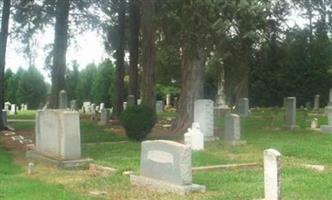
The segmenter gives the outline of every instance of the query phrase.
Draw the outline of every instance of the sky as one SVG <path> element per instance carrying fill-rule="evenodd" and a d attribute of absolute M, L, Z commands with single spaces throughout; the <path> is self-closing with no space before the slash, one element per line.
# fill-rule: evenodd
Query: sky
<path fill-rule="evenodd" d="M 75 36 L 75 43 L 72 39 L 67 51 L 67 67 L 71 68 L 71 63 L 75 60 L 77 61 L 81 69 L 85 68 L 85 66 L 91 63 L 99 63 L 103 60 L 108 57 L 108 56 L 104 49 L 103 40 L 102 35 L 98 34 L 97 31 L 87 31 L 82 34 Z M 34 62 L 35 66 L 41 71 L 45 78 L 47 82 L 51 83 L 50 82 L 49 72 L 44 69 L 44 65 L 46 54 L 44 49 L 44 46 L 48 44 L 53 43 L 54 37 L 54 32 L 51 28 L 43 33 L 38 34 L 37 38 L 33 43 L 32 47 L 37 50 Z M 19 67 L 25 69 L 29 68 L 28 63 L 24 56 L 24 53 L 20 51 L 21 44 L 15 40 L 9 38 L 7 46 L 6 67 L 11 69 L 12 71 L 16 72 Z"/>

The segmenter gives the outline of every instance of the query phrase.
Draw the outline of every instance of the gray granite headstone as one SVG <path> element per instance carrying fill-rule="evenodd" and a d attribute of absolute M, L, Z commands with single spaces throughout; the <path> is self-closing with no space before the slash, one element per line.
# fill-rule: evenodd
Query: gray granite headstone
<path fill-rule="evenodd" d="M 277 151 L 273 149 L 269 149 L 264 151 L 264 187 L 265 199 L 268 200 L 281 200 L 281 154 Z"/>
<path fill-rule="evenodd" d="M 325 111 L 328 117 L 328 125 L 321 125 L 321 132 L 325 133 L 332 134 L 332 106 L 327 106 L 325 109 Z"/>
<path fill-rule="evenodd" d="M 135 96 L 133 95 L 128 95 L 127 104 L 128 107 L 134 106 L 135 104 Z"/>
<path fill-rule="evenodd" d="M 332 87 L 329 91 L 329 99 L 328 106 L 332 106 Z"/>
<path fill-rule="evenodd" d="M 297 128 L 296 121 L 296 97 L 287 97 L 286 100 L 286 117 L 285 115 L 286 122 L 285 127 L 291 129 Z"/>
<path fill-rule="evenodd" d="M 156 112 L 159 113 L 163 112 L 164 106 L 164 105 L 163 101 L 156 101 Z"/>
<path fill-rule="evenodd" d="M 249 99 L 247 98 L 242 98 L 239 100 L 238 109 L 237 107 L 238 114 L 242 117 L 248 117 L 249 115 Z"/>
<path fill-rule="evenodd" d="M 311 103 L 310 102 L 306 102 L 305 107 L 307 110 L 311 110 Z"/>
<path fill-rule="evenodd" d="M 65 90 L 61 90 L 59 93 L 59 109 L 67 109 L 68 105 L 68 103 L 67 92 Z"/>
<path fill-rule="evenodd" d="M 199 123 L 201 130 L 204 135 L 204 140 L 210 140 L 214 138 L 214 103 L 212 100 L 206 99 L 199 99 L 201 100 L 196 100 L 194 104 L 194 122 L 195 122 Z"/>
<path fill-rule="evenodd" d="M 6 110 L 2 110 L 2 124 L 4 127 L 8 127 L 7 120 L 7 111 Z"/>
<path fill-rule="evenodd" d="M 132 175 L 130 178 L 132 184 L 157 189 L 158 191 L 175 192 L 186 194 L 195 191 L 205 191 L 205 186 L 201 186 L 192 184 L 192 171 L 191 150 L 190 146 L 175 142 L 171 141 L 161 140 L 156 140 L 154 141 L 146 141 L 142 142 L 141 155 L 140 172 L 140 176 L 136 176 Z"/>
<path fill-rule="evenodd" d="M 104 108 L 102 110 L 101 108 L 100 119 L 99 124 L 102 125 L 106 125 L 108 121 L 108 110 Z"/>
<path fill-rule="evenodd" d="M 315 95 L 314 100 L 314 110 L 318 110 L 320 106 L 319 107 L 319 103 L 320 95 Z"/>
<path fill-rule="evenodd" d="M 240 116 L 236 114 L 229 114 L 225 116 L 224 126 L 224 130 L 221 135 L 221 138 L 222 142 L 227 143 L 225 144 L 236 145 L 245 144 L 246 142 L 242 140 L 241 139 L 241 133 L 240 120 Z"/>

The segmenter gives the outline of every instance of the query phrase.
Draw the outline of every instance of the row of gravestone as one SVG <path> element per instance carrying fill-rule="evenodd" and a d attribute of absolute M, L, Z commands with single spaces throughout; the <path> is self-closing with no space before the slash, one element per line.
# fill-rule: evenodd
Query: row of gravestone
<path fill-rule="evenodd" d="M 285 118 L 286 120 L 286 127 L 292 129 L 293 129 L 299 126 L 296 125 L 296 97 L 288 97 L 284 99 L 284 101 L 286 112 Z M 332 106 L 327 106 L 325 109 L 326 112 L 328 117 L 328 124 L 326 125 L 322 125 L 320 128 L 321 132 L 326 133 L 332 134 Z"/>
<path fill-rule="evenodd" d="M 192 151 L 190 146 L 171 141 L 157 140 L 155 141 L 146 141 L 142 142 L 140 167 L 140 176 L 131 175 L 130 179 L 132 184 L 147 187 L 161 191 L 185 194 L 192 192 L 205 192 L 205 186 L 194 184 L 192 182 Z M 35 149 L 26 153 L 27 158 L 33 160 L 43 160 L 57 165 L 63 168 L 86 168 L 91 160 L 81 158 L 80 130 L 79 119 L 79 113 L 75 111 L 60 109 L 55 110 L 39 110 L 36 115 L 36 128 L 35 139 L 36 137 Z M 280 196 L 280 154 L 274 150 L 266 150 L 264 153 L 264 166 L 265 198 L 271 200 L 277 200 Z"/>
<path fill-rule="evenodd" d="M 318 94 L 314 96 L 314 103 L 313 110 L 318 110 L 320 107 L 320 94 L 319 96 Z M 332 87 L 329 91 L 329 99 L 328 106 L 332 106 Z M 311 103 L 309 102 L 308 101 L 305 105 L 306 109 L 311 109 Z"/>
<path fill-rule="evenodd" d="M 5 102 L 4 107 L 4 109 L 3 110 L 12 115 L 18 114 L 16 113 L 20 110 L 23 111 L 27 111 L 28 109 L 28 108 L 27 104 L 21 104 L 21 106 L 20 107 L 15 104 L 11 104 L 10 102 Z"/>
<path fill-rule="evenodd" d="M 207 99 L 200 99 L 195 101 L 194 106 L 194 122 L 192 127 L 185 135 L 185 140 L 191 143 L 195 146 L 205 146 L 201 144 L 205 141 L 209 141 L 217 139 L 214 133 L 214 119 L 216 114 L 217 119 L 224 117 L 224 129 L 220 135 L 220 139 L 225 143 L 233 145 L 246 143 L 243 141 L 241 139 L 240 116 L 247 117 L 249 116 L 249 100 L 243 97 L 237 107 L 237 114 L 231 113 L 231 109 L 226 106 L 218 107 L 214 107 L 214 101 Z M 199 141 L 201 140 L 193 138 L 200 138 L 199 133 L 200 131 L 203 135 L 204 141 Z M 203 147 L 198 149 L 196 150 L 203 149 Z"/>

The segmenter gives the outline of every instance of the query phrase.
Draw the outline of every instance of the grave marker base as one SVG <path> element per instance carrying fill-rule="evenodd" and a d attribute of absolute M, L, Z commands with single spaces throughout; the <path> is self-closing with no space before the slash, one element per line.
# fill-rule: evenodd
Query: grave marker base
<path fill-rule="evenodd" d="M 81 159 L 69 160 L 65 160 L 48 156 L 36 151 L 37 150 L 31 150 L 26 152 L 26 159 L 40 161 L 42 162 L 51 164 L 63 169 L 88 169 L 89 167 L 89 163 L 93 160 L 91 159 Z"/>
<path fill-rule="evenodd" d="M 142 187 L 146 188 L 163 193 L 171 192 L 173 193 L 177 193 L 183 195 L 189 194 L 195 192 L 204 192 L 206 191 L 206 187 L 202 185 L 193 184 L 189 185 L 177 185 L 170 183 L 154 179 L 148 177 L 131 175 L 130 178 L 131 184 Z"/>

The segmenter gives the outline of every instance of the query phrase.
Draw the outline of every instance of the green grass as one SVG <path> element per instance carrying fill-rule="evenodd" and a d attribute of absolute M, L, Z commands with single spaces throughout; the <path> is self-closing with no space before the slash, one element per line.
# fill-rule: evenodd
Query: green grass
<path fill-rule="evenodd" d="M 34 120 L 36 115 L 36 111 L 34 110 L 29 110 L 27 111 L 20 111 L 15 115 L 13 115 L 7 114 L 8 119 L 32 119 Z"/>
<path fill-rule="evenodd" d="M 38 180 L 34 180 L 23 176 L 23 167 L 20 166 L 14 163 L 11 158 L 11 155 L 0 146 L 0 199 L 17 200 L 25 199 L 26 200 L 37 200 L 52 199 L 71 200 L 88 199 L 84 197 L 74 194 L 71 192 L 66 190 L 64 185 L 47 184 L 47 183 Z"/>
<path fill-rule="evenodd" d="M 90 143 L 107 142 L 124 141 L 128 139 L 125 137 L 121 137 L 113 134 L 109 129 L 109 127 L 103 126 L 98 126 L 95 122 L 85 121 L 81 121 L 80 127 L 81 129 L 81 142 L 84 143 Z"/>
<path fill-rule="evenodd" d="M 219 170 L 195 172 L 193 176 L 193 182 L 207 186 L 207 192 L 203 194 L 194 194 L 183 197 L 175 194 L 161 194 L 144 190 L 130 185 L 129 178 L 122 175 L 122 171 L 131 170 L 138 174 L 140 161 L 140 143 L 129 141 L 125 138 L 114 135 L 109 127 L 99 126 L 88 121 L 81 120 L 81 129 L 82 151 L 83 156 L 93 158 L 95 163 L 112 167 L 118 170 L 114 175 L 104 176 L 90 176 L 88 172 L 73 172 L 54 170 L 47 171 L 32 179 L 21 174 L 21 169 L 11 162 L 9 154 L 0 150 L 0 171 L 3 169 L 0 179 L 0 184 L 6 184 L 6 188 L 0 185 L 0 198 L 9 199 L 20 199 L 22 194 L 14 194 L 14 188 L 28 194 L 28 198 L 34 195 L 46 199 L 83 199 L 87 197 L 87 191 L 95 190 L 108 191 L 104 199 L 170 199 L 174 200 L 191 199 L 197 199 L 250 200 L 263 198 L 263 171 L 261 167 L 242 169 Z M 264 109 L 254 111 L 250 117 L 241 119 L 241 130 L 243 139 L 247 141 L 246 145 L 232 147 L 224 145 L 219 141 L 205 143 L 205 151 L 193 152 L 193 167 L 222 164 L 256 162 L 262 164 L 263 150 L 269 148 L 274 148 L 282 152 L 282 191 L 283 199 L 288 200 L 300 199 L 305 200 L 319 199 L 324 200 L 331 199 L 332 195 L 332 164 L 332 136 L 308 130 L 311 119 L 315 117 L 319 119 L 320 124 L 327 124 L 327 118 L 322 113 L 311 113 L 299 110 L 297 114 L 297 122 L 299 128 L 291 131 L 283 128 L 283 111 L 278 109 Z M 327 166 L 323 173 L 304 168 L 302 164 L 319 164 Z M 83 178 L 70 183 L 56 181 L 53 179 L 69 180 L 75 177 Z M 216 119 L 216 123 L 222 130 L 223 124 L 223 119 Z M 174 116 L 174 113 L 163 113 L 158 116 L 165 117 Z M 40 195 L 35 194 L 36 188 L 43 190 Z M 48 191 L 51 195 L 46 197 L 43 191 Z M 24 127 L 19 121 L 16 125 Z M 7 163 L 5 167 L 1 163 Z M 33 184 L 27 184 L 32 180 Z M 43 183 L 43 187 L 37 185 Z"/>

